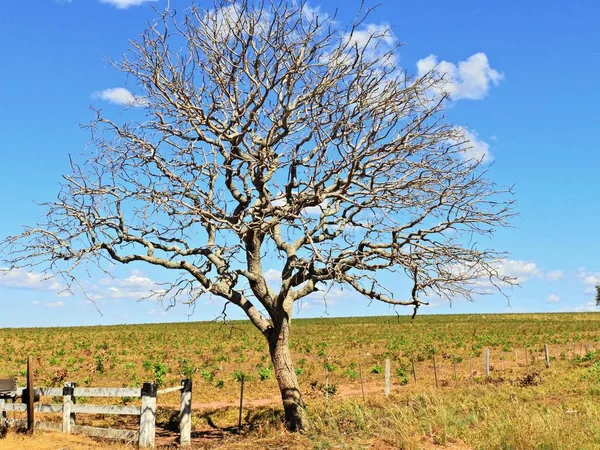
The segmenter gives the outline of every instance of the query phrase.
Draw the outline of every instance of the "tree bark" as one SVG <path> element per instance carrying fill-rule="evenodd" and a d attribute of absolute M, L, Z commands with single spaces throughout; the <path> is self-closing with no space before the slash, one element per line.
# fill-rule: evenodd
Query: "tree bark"
<path fill-rule="evenodd" d="M 285 422 L 287 429 L 292 432 L 305 431 L 308 427 L 305 405 L 303 401 L 289 349 L 289 340 L 288 342 L 290 327 L 287 316 L 276 325 L 267 337 L 272 361 L 276 378 L 280 389 L 284 408 Z"/>

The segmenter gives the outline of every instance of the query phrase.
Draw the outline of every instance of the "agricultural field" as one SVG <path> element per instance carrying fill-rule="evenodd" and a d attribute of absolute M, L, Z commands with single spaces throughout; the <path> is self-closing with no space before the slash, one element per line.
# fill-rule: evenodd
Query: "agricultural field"
<path fill-rule="evenodd" d="M 197 448 L 371 448 L 542 449 L 600 449 L 600 314 L 582 314 L 542 314 L 417 316 L 412 324 L 407 317 L 385 317 L 294 320 L 292 346 L 296 369 L 313 424 L 308 432 L 299 436 L 286 433 L 280 424 L 281 408 L 264 338 L 247 322 L 190 323 L 96 327 L 0 330 L 0 377 L 16 376 L 21 386 L 25 383 L 27 354 L 35 358 L 35 386 L 59 386 L 71 380 L 81 387 L 132 387 L 151 380 L 161 387 L 177 386 L 182 378 L 193 379 L 193 439 Z M 159 397 L 159 443 L 166 447 L 174 442 L 168 435 L 180 400 L 177 392 Z M 245 379 L 243 432 L 236 433 L 241 378 Z M 390 398 L 384 398 L 384 360 L 391 361 L 392 384 Z M 90 416 L 90 424 L 110 426 L 123 419 Z M 484 375 L 484 353 L 490 351 L 490 377 Z M 545 366 L 544 343 L 549 347 L 550 367 Z M 23 438 L 8 435 L 5 445 Z M 123 403 L 135 404 L 134 400 L 124 398 Z"/>

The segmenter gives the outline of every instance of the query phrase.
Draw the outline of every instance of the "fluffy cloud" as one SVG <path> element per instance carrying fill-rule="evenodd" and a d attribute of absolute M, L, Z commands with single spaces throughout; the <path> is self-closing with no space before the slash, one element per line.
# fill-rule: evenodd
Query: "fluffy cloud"
<path fill-rule="evenodd" d="M 485 53 L 480 52 L 472 55 L 464 61 L 460 61 L 456 64 L 446 61 L 438 61 L 437 56 L 432 54 L 418 61 L 417 64 L 418 75 L 422 76 L 431 71 L 434 71 L 444 76 L 436 90 L 442 92 L 447 92 L 453 100 L 464 99 L 478 100 L 484 98 L 487 94 L 491 86 L 496 86 L 503 78 L 503 74 L 492 68 Z"/>
<path fill-rule="evenodd" d="M 60 301 L 56 301 L 58 302 L 52 302 L 44 303 L 44 306 L 48 308 L 64 308 L 64 302 Z"/>
<path fill-rule="evenodd" d="M 53 276 L 46 274 L 26 271 L 22 269 L 16 269 L 8 271 L 7 269 L 0 268 L 0 286 L 11 288 L 29 289 L 47 291 L 59 292 L 65 289 L 64 285 L 56 280 Z"/>
<path fill-rule="evenodd" d="M 94 300 L 109 299 L 115 300 L 124 299 L 131 299 L 138 300 L 147 298 L 158 292 L 164 291 L 159 284 L 140 272 L 134 271 L 129 277 L 123 278 L 101 278 L 98 282 L 86 287 L 86 291 L 89 297 Z"/>
<path fill-rule="evenodd" d="M 102 3 L 107 4 L 114 6 L 119 9 L 126 9 L 132 6 L 138 6 L 148 2 L 153 2 L 157 0 L 98 0 Z"/>
<path fill-rule="evenodd" d="M 560 301 L 560 297 L 558 295 L 552 294 L 547 297 L 547 302 L 550 303 L 555 303 Z"/>
<path fill-rule="evenodd" d="M 121 87 L 116 88 L 111 88 L 95 92 L 92 94 L 92 98 L 106 101 L 118 105 L 132 107 L 142 107 L 147 105 L 146 101 L 139 97 L 134 96 L 130 91 Z"/>
<path fill-rule="evenodd" d="M 270 269 L 263 273 L 264 277 L 267 282 L 272 283 L 281 283 L 281 271 L 274 269 Z"/>
<path fill-rule="evenodd" d="M 393 50 L 398 45 L 398 40 L 387 24 L 379 24 L 371 23 L 365 25 L 365 27 L 355 30 L 351 33 L 347 33 L 342 37 L 349 43 L 351 47 L 355 47 L 364 52 L 364 55 L 367 61 L 374 61 L 383 58 L 381 62 L 384 66 L 389 66 L 394 67 L 397 63 L 397 56 Z"/>
<path fill-rule="evenodd" d="M 545 276 L 545 279 L 549 281 L 556 281 L 563 278 L 564 277 L 564 273 L 562 271 L 558 270 L 548 272 Z"/>
<path fill-rule="evenodd" d="M 584 290 L 585 294 L 595 294 L 596 291 L 595 286 L 600 283 L 600 272 L 589 272 L 584 268 L 580 268 L 578 275 L 577 275 L 581 280 L 584 286 Z"/>
<path fill-rule="evenodd" d="M 489 144 L 479 139 L 478 134 L 463 127 L 457 127 L 463 134 L 465 139 L 468 140 L 468 144 L 465 144 L 464 150 L 462 156 L 464 160 L 479 161 L 477 162 L 488 163 L 494 160 L 491 153 Z"/>
<path fill-rule="evenodd" d="M 590 301 L 573 309 L 573 312 L 594 312 L 598 310 L 598 308 L 595 301 Z"/>

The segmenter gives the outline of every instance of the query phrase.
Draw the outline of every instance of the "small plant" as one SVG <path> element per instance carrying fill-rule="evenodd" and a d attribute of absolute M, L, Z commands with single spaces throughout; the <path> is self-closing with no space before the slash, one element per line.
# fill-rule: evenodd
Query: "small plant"
<path fill-rule="evenodd" d="M 303 369 L 301 368 L 295 368 L 295 372 L 296 376 L 299 376 L 303 374 Z"/>
<path fill-rule="evenodd" d="M 343 374 L 346 377 L 352 380 L 353 380 L 357 379 L 359 375 L 354 369 L 350 368 L 346 368 Z"/>
<path fill-rule="evenodd" d="M 380 364 L 378 364 L 371 369 L 371 373 L 376 374 L 381 374 L 383 371 L 383 369 Z"/>
<path fill-rule="evenodd" d="M 153 370 L 155 382 L 158 386 L 162 386 L 164 383 L 164 377 L 168 374 L 168 370 L 165 364 L 161 362 L 154 363 Z"/>
<path fill-rule="evenodd" d="M 210 371 L 206 369 L 204 369 L 200 372 L 202 377 L 206 382 L 208 382 L 209 383 L 213 381 L 214 376 L 214 372 Z"/>
<path fill-rule="evenodd" d="M 407 372 L 407 368 L 403 366 L 396 368 L 396 374 L 399 379 L 399 383 L 402 385 L 407 385 L 409 381 L 408 375 Z"/>
<path fill-rule="evenodd" d="M 332 372 L 336 370 L 336 367 L 328 361 L 324 363 L 324 367 L 330 372 Z"/>
<path fill-rule="evenodd" d="M 215 387 L 219 389 L 222 389 L 224 386 L 224 381 L 222 380 L 218 380 L 216 383 Z"/>
<path fill-rule="evenodd" d="M 242 380 L 246 378 L 246 377 L 243 371 L 239 370 L 235 370 L 232 374 L 233 380 L 237 382 L 241 382 Z"/>
<path fill-rule="evenodd" d="M 270 366 L 268 367 L 259 367 L 258 370 L 259 377 L 261 381 L 264 381 L 271 378 L 272 376 L 272 370 Z"/>
<path fill-rule="evenodd" d="M 103 373 L 105 369 L 104 362 L 104 358 L 101 356 L 96 356 L 95 359 L 95 370 L 100 373 Z"/>
<path fill-rule="evenodd" d="M 180 367 L 179 368 L 179 372 L 180 376 L 190 378 L 195 374 L 196 370 L 196 369 L 193 365 L 189 360 L 184 358 L 185 359 L 180 359 L 179 363 Z"/>

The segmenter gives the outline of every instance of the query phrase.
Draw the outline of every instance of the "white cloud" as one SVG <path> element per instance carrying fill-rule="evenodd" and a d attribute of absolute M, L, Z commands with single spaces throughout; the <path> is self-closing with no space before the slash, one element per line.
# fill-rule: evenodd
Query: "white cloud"
<path fill-rule="evenodd" d="M 32 305 L 35 306 L 37 306 L 41 303 L 38 301 L 32 301 Z"/>
<path fill-rule="evenodd" d="M 114 6 L 118 9 L 126 9 L 132 6 L 138 6 L 148 2 L 153 2 L 157 0 L 98 0 L 102 3 L 107 4 Z"/>
<path fill-rule="evenodd" d="M 325 200 L 318 205 L 304 208 L 301 211 L 302 214 L 309 215 L 319 215 L 326 209 L 329 201 Z M 280 193 L 274 197 L 271 203 L 274 207 L 282 207 L 287 205 L 287 200 L 284 194 Z"/>
<path fill-rule="evenodd" d="M 363 28 L 354 30 L 352 33 L 347 33 L 342 36 L 342 41 L 348 43 L 350 48 L 355 48 L 362 52 L 365 60 L 369 62 L 379 61 L 380 66 L 394 68 L 398 62 L 398 57 L 394 50 L 398 44 L 398 40 L 392 31 L 389 25 L 383 23 L 381 24 L 370 23 L 365 25 Z M 346 52 L 345 56 L 339 55 L 338 59 L 334 59 L 334 63 L 352 63 L 354 58 L 351 53 Z"/>
<path fill-rule="evenodd" d="M 507 259 L 503 259 L 496 262 L 493 266 L 500 277 L 508 277 L 513 279 L 516 283 L 521 284 L 531 279 L 535 279 L 551 281 L 555 281 L 562 277 L 562 271 L 555 271 L 545 272 L 540 269 L 535 262 L 531 261 L 515 260 Z M 485 271 L 478 267 L 460 267 L 458 266 L 454 269 L 459 273 L 464 271 L 473 276 L 482 276 L 473 284 L 485 289 L 495 287 L 489 279 Z M 503 287 L 502 283 L 497 286 Z"/>
<path fill-rule="evenodd" d="M 422 76 L 431 71 L 434 71 L 444 76 L 437 87 L 438 92 L 447 92 L 453 100 L 465 99 L 478 100 L 484 98 L 487 94 L 491 86 L 496 86 L 503 79 L 504 75 L 491 67 L 486 54 L 481 52 L 472 55 L 464 61 L 460 61 L 456 64 L 446 61 L 439 61 L 436 55 L 430 55 L 425 58 L 418 60 L 417 65 L 418 75 Z"/>
<path fill-rule="evenodd" d="M 263 273 L 264 278 L 267 282 L 280 283 L 281 283 L 281 271 L 274 269 L 270 269 Z"/>
<path fill-rule="evenodd" d="M 503 259 L 498 269 L 500 274 L 507 275 L 516 279 L 519 284 L 533 277 L 542 278 L 544 273 L 538 268 L 536 263 L 518 260 Z"/>
<path fill-rule="evenodd" d="M 461 154 L 464 160 L 477 161 L 477 162 L 488 163 L 494 160 L 491 153 L 489 144 L 479 139 L 477 133 L 460 126 L 458 128 L 464 136 L 468 143 L 464 145 L 464 149 Z"/>
<path fill-rule="evenodd" d="M 595 294 L 596 292 L 595 286 L 600 284 L 600 272 L 588 272 L 585 268 L 581 267 L 577 276 L 581 279 L 584 286 L 584 292 L 587 296 L 587 294 Z"/>
<path fill-rule="evenodd" d="M 591 274 L 586 276 L 583 280 L 584 285 L 589 285 L 594 286 L 599 283 L 600 283 L 600 273 L 594 273 L 596 274 Z"/>
<path fill-rule="evenodd" d="M 100 99 L 117 105 L 133 107 L 142 107 L 147 105 L 146 101 L 140 97 L 136 97 L 128 90 L 119 86 L 118 88 L 111 88 L 95 92 L 92 94 L 92 98 L 96 99 Z"/>
<path fill-rule="evenodd" d="M 598 308 L 595 301 L 590 301 L 573 309 L 574 312 L 593 312 L 598 310 Z"/>
<path fill-rule="evenodd" d="M 558 295 L 552 294 L 547 297 L 547 302 L 550 303 L 555 303 L 560 301 L 560 297 Z"/>
<path fill-rule="evenodd" d="M 556 270 L 548 272 L 545 276 L 545 279 L 549 281 L 556 281 L 563 278 L 565 276 L 564 275 L 563 271 L 557 270 Z"/>
<path fill-rule="evenodd" d="M 117 300 L 122 299 L 129 299 L 138 300 L 148 298 L 159 292 L 164 292 L 164 288 L 155 281 L 144 275 L 138 271 L 133 271 L 130 276 L 123 278 L 103 278 L 95 282 L 84 286 L 85 291 L 89 298 L 95 301 L 105 299 Z"/>
<path fill-rule="evenodd" d="M 44 303 L 44 306 L 48 308 L 64 308 L 64 302 L 60 301 L 56 301 L 58 302 L 52 302 Z"/>
<path fill-rule="evenodd" d="M 315 7 L 311 6 L 307 3 L 301 4 L 301 14 L 310 22 L 314 22 L 317 18 L 320 23 L 329 18 L 328 14 L 321 11 L 320 6 Z"/>
<path fill-rule="evenodd" d="M 46 274 L 26 271 L 22 269 L 17 269 L 9 270 L 5 268 L 0 268 L 0 286 L 11 288 L 29 289 L 47 291 L 60 292 L 66 287 L 56 280 L 53 276 Z"/>

